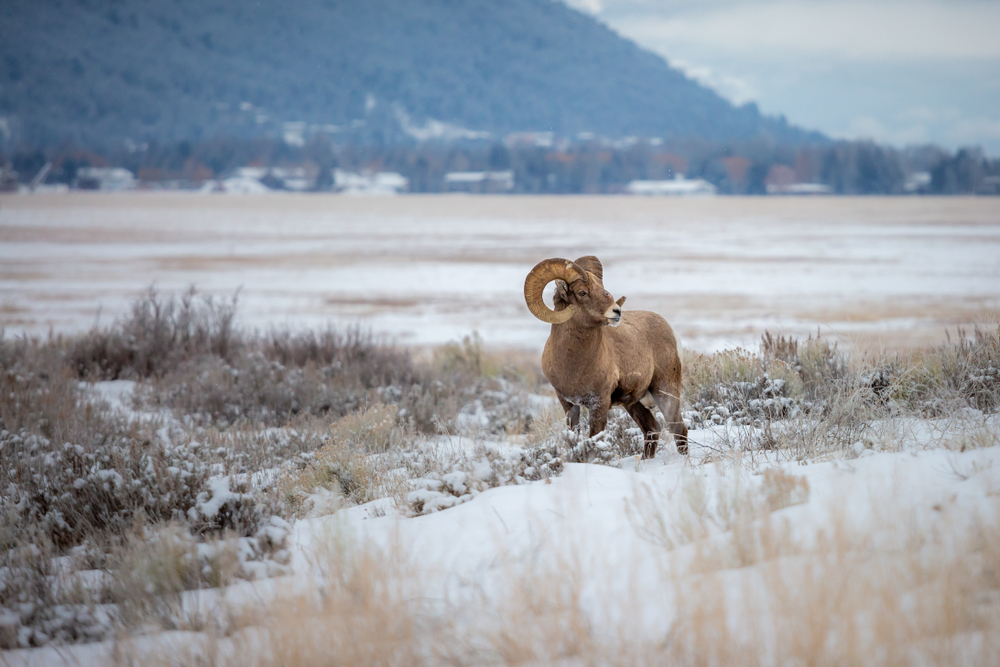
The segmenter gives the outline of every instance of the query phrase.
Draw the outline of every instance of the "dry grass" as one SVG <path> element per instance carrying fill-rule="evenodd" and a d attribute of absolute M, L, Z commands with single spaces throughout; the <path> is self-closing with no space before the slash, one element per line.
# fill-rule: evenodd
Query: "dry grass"
<path fill-rule="evenodd" d="M 164 628 L 197 628 L 203 622 L 177 615 L 180 590 L 221 585 L 244 573 L 244 561 L 232 562 L 233 529 L 264 559 L 282 550 L 262 537 L 272 514 L 300 515 L 323 511 L 309 502 L 360 503 L 392 496 L 401 511 L 416 514 L 446 509 L 494 486 L 544 479 L 560 471 L 563 459 L 613 463 L 642 449 L 630 419 L 616 412 L 600 442 L 564 441 L 563 415 L 557 406 L 539 415 L 528 394 L 544 388 L 535 358 L 487 352 L 476 335 L 420 361 L 362 331 L 250 334 L 234 327 L 232 303 L 201 300 L 193 291 L 175 301 L 150 291 L 116 327 L 76 338 L 0 339 L 0 570 L 0 608 L 34 605 L 21 622 L 37 631 L 33 643 L 91 641 L 108 628 L 94 619 L 103 604 L 115 604 L 114 618 L 132 630 L 150 622 Z M 848 358 L 819 337 L 802 342 L 765 336 L 760 354 L 739 351 L 686 357 L 685 401 L 702 420 L 720 423 L 718 460 L 756 470 L 775 460 L 814 460 L 900 446 L 917 417 L 933 417 L 934 443 L 957 451 L 998 445 L 997 432 L 986 419 L 1000 404 L 1000 328 L 977 329 L 935 349 Z M 480 608 L 461 629 L 448 624 L 438 610 L 380 598 L 357 582 L 386 565 L 379 554 L 355 555 L 362 560 L 343 585 L 358 601 L 373 595 L 372 619 L 391 601 L 403 618 L 394 654 L 370 653 L 342 635 L 336 649 L 359 659 L 446 662 L 656 662 L 672 644 L 629 636 L 624 625 L 604 638 L 578 589 L 589 581 L 580 562 L 563 563 L 557 568 L 513 573 L 510 595 L 492 616 Z M 806 557 L 835 568 L 844 557 L 862 572 L 889 564 L 860 558 L 865 538 L 842 532 L 813 540 L 838 545 L 826 553 L 795 538 L 771 514 L 808 496 L 799 478 L 770 468 L 751 481 L 734 472 L 723 490 L 687 485 L 664 516 L 636 519 L 637 527 L 672 553 L 695 549 L 700 569 L 684 573 L 707 583 L 723 571 Z M 83 397 L 79 379 L 132 377 L 144 382 L 140 397 L 147 406 L 169 406 L 177 419 L 128 420 Z M 504 451 L 481 444 L 459 453 L 414 446 L 421 433 L 443 431 L 474 440 L 488 434 L 526 443 Z M 217 514 L 201 512 L 213 499 L 208 479 L 226 474 L 238 498 Z M 86 569 L 115 574 L 121 587 L 85 589 L 74 572 Z M 727 606 L 710 596 L 690 614 L 709 619 Z M 345 614 L 312 600 L 288 614 Z M 914 574 L 898 586 L 933 580 L 937 571 L 907 566 Z M 520 643 L 515 628 L 519 615 L 536 621 Z M 977 558 L 993 557 L 988 521 Z M 461 641 L 439 654 L 446 632 L 457 632 Z M 174 429 L 166 440 L 157 432 L 169 421 Z M 0 630 L 4 647 L 21 642 Z M 979 616 L 960 627 L 982 627 Z M 962 584 L 990 587 L 987 580 Z"/>
<path fill-rule="evenodd" d="M 738 350 L 708 355 L 688 354 L 685 359 L 684 416 L 694 425 L 704 424 L 716 430 L 713 455 L 743 458 L 753 469 L 765 460 L 814 460 L 828 456 L 856 455 L 866 449 L 897 450 L 906 442 L 912 442 L 914 420 L 933 418 L 935 428 L 943 431 L 936 441 L 954 439 L 954 433 L 969 431 L 1000 405 L 1000 328 L 975 328 L 971 336 L 960 330 L 956 338 L 947 344 L 908 351 L 875 351 L 848 357 L 819 336 L 802 341 L 764 334 L 759 354 Z"/>
<path fill-rule="evenodd" d="M 368 547 L 345 534 L 334 535 L 315 563 L 321 588 L 274 603 L 256 626 L 194 650 L 182 664 L 321 666 L 357 664 L 598 665 L 993 665 L 1000 657 L 1000 525 L 991 511 L 974 521 L 935 525 L 934 536 L 880 512 L 873 528 L 856 525 L 830 506 L 830 523 L 794 535 L 772 510 L 795 502 L 805 490 L 798 477 L 775 471 L 753 494 L 758 512 L 709 511 L 714 533 L 684 547 L 667 546 L 661 568 L 641 571 L 586 548 L 545 539 L 520 556 L 492 561 L 488 581 L 444 595 L 437 587 L 436 571 L 419 562 L 403 543 Z M 747 498 L 745 492 L 732 487 L 724 492 Z M 691 511 L 704 514 L 695 501 Z M 173 664 L 168 658 L 150 664 Z"/>

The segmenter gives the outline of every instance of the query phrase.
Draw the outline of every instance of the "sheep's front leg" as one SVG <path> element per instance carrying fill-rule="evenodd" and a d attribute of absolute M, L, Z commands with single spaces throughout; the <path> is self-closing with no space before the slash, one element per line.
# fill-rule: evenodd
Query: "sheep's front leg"
<path fill-rule="evenodd" d="M 570 403 L 560 396 L 557 397 L 566 414 L 567 424 L 571 430 L 575 430 L 578 426 L 580 418 L 581 410 L 580 406 Z"/>
<path fill-rule="evenodd" d="M 590 437 L 592 438 L 606 429 L 609 411 L 611 406 L 610 395 L 605 399 L 600 399 L 589 406 Z"/>

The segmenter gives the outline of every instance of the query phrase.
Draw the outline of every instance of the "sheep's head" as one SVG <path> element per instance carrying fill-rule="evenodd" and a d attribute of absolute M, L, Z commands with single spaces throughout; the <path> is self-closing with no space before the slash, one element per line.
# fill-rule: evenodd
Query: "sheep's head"
<path fill-rule="evenodd" d="M 603 288 L 603 267 L 596 257 L 586 256 L 578 259 L 574 262 L 560 258 L 547 259 L 537 264 L 527 276 L 524 288 L 525 299 L 530 311 L 540 320 L 553 324 L 563 323 L 575 318 L 582 324 L 590 326 L 617 325 L 621 317 L 621 306 L 625 300 L 623 296 L 617 301 Z M 554 300 L 555 309 L 550 309 L 543 301 L 543 290 L 551 281 L 556 281 L 557 288 Z"/>

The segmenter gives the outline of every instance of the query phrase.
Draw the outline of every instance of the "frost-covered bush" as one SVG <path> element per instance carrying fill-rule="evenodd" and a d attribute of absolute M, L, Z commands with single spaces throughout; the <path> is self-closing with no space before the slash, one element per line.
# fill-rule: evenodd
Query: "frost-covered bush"
<path fill-rule="evenodd" d="M 76 379 L 66 366 L 62 350 L 65 340 L 58 338 L 43 341 L 36 338 L 11 339 L 0 337 L 0 429 L 13 433 L 26 432 L 39 435 L 59 443 L 68 441 L 88 445 L 99 443 L 107 433 L 116 432 L 120 426 L 99 406 L 87 407 L 81 404 L 81 392 Z"/>
<path fill-rule="evenodd" d="M 290 513 L 299 516 L 317 510 L 316 503 L 329 492 L 352 503 L 360 504 L 373 500 L 394 495 L 402 482 L 397 468 L 406 464 L 399 459 L 400 453 L 389 449 L 411 446 L 412 431 L 399 421 L 399 412 L 395 406 L 377 403 L 362 411 L 341 418 L 329 428 L 330 435 L 316 451 L 299 455 L 303 465 L 285 471 L 276 485 L 278 495 L 287 506 Z"/>
<path fill-rule="evenodd" d="M 975 328 L 971 337 L 959 328 L 956 340 L 929 350 L 917 351 L 910 359 L 897 359 L 896 366 L 906 370 L 899 374 L 899 383 L 913 407 L 928 416 L 944 416 L 966 406 L 986 412 L 995 412 L 1000 406 L 1000 324 L 994 329 Z"/>
<path fill-rule="evenodd" d="M 804 408 L 808 409 L 811 403 L 789 396 L 789 386 L 786 380 L 780 378 L 772 379 L 768 373 L 764 372 L 754 381 L 736 381 L 726 384 L 717 385 L 709 398 L 695 399 L 690 402 L 690 409 L 684 412 L 684 417 L 693 425 L 705 423 L 721 425 L 732 419 L 741 424 L 760 424 L 763 419 L 769 421 L 797 417 Z"/>
<path fill-rule="evenodd" d="M 382 402 L 397 404 L 400 409 L 400 416 L 422 433 L 437 434 L 442 423 L 453 424 L 463 433 L 524 433 L 529 429 L 533 414 L 528 393 L 546 385 L 535 356 L 527 358 L 514 353 L 500 355 L 487 352 L 478 334 L 472 334 L 459 343 L 450 343 L 436 350 L 430 364 L 419 367 L 418 373 L 409 384 L 395 384 L 378 389 Z"/>
<path fill-rule="evenodd" d="M 377 403 L 363 410 L 341 418 L 329 429 L 334 440 L 347 443 L 361 448 L 368 452 L 384 452 L 402 437 L 402 429 L 398 419 L 398 408 L 394 405 L 388 405 Z"/>
<path fill-rule="evenodd" d="M 347 442 L 330 439 L 315 452 L 304 457 L 304 468 L 285 472 L 276 484 L 278 496 L 292 516 L 302 516 L 316 510 L 317 501 L 329 505 L 328 493 L 333 492 L 335 498 L 341 498 L 350 503 L 359 504 L 394 495 L 402 481 L 399 475 L 394 472 L 396 465 L 392 457 L 369 455 L 362 449 Z"/>
<path fill-rule="evenodd" d="M 118 610 L 108 600 L 105 590 L 110 577 L 98 568 L 107 567 L 108 555 L 86 543 L 60 555 L 43 532 L 22 530 L 17 543 L 3 550 L 0 562 L 0 649 L 22 648 L 44 645 L 51 642 L 66 643 L 102 640 L 111 635 Z"/>
<path fill-rule="evenodd" d="M 268 426 L 282 426 L 292 417 L 301 413 L 336 418 L 351 413 L 367 401 L 370 392 L 365 388 L 342 386 L 337 377 L 338 369 L 332 366 L 285 367 L 280 361 L 267 359 L 262 352 L 254 351 L 240 357 L 232 364 L 215 357 L 206 357 L 195 360 L 156 380 L 147 398 L 150 407 L 163 406 L 171 408 L 178 414 L 187 415 L 201 423 L 227 425 L 247 421 Z"/>
<path fill-rule="evenodd" d="M 584 434 L 588 432 L 587 420 L 583 420 L 577 430 L 565 428 L 555 435 L 554 443 L 566 461 L 606 465 L 619 467 L 621 459 L 644 454 L 644 433 L 627 414 L 622 408 L 615 407 L 609 413 L 606 429 L 591 438 Z"/>
<path fill-rule="evenodd" d="M 485 433 L 495 435 L 510 433 L 524 433 L 530 429 L 533 419 L 533 410 L 528 393 L 524 388 L 499 378 L 488 384 L 484 383 L 473 387 L 464 393 L 472 399 L 459 410 L 455 418 L 455 425 L 458 430 L 467 434 Z"/>
<path fill-rule="evenodd" d="M 480 433 L 498 434 L 505 433 L 523 433 L 530 429 L 534 413 L 528 387 L 518 381 L 502 377 L 470 379 L 466 376 L 444 380 L 425 375 L 421 381 L 408 386 L 391 385 L 377 390 L 381 401 L 398 405 L 400 418 L 405 420 L 420 432 L 431 434 L 440 432 L 442 423 L 452 424 L 460 431 L 467 434 Z"/>
<path fill-rule="evenodd" d="M 549 478 L 561 474 L 563 467 L 563 461 L 555 445 L 528 447 L 501 447 L 479 444 L 471 452 L 459 451 L 448 454 L 438 452 L 429 468 L 418 478 L 411 482 L 413 489 L 406 497 L 408 515 L 417 516 L 442 510 L 467 502 L 483 491 L 500 486 L 522 484 Z"/>
<path fill-rule="evenodd" d="M 0 499 L 0 508 L 12 536 L 25 526 L 40 529 L 60 549 L 76 546 L 95 534 L 124 535 L 137 520 L 156 522 L 182 518 L 195 503 L 197 495 L 209 477 L 209 467 L 186 446 L 172 447 L 155 440 L 143 440 L 132 437 L 122 430 L 109 434 L 106 441 L 98 444 L 55 443 L 44 436 L 28 432 L 12 433 L 0 430 L 0 487 L 4 491 Z"/>
<path fill-rule="evenodd" d="M 217 456 L 221 473 L 232 475 L 250 475 L 256 480 L 255 487 L 267 486 L 284 468 L 299 469 L 328 438 L 329 425 L 327 421 L 316 417 L 304 416 L 291 421 L 283 428 L 262 428 L 246 422 L 223 429 L 213 427 L 192 429 L 192 437 L 196 437 L 209 452 Z"/>

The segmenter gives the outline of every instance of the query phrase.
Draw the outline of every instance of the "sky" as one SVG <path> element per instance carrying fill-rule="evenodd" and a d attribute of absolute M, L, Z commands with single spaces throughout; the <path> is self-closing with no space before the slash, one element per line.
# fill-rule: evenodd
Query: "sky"
<path fill-rule="evenodd" d="M 565 0 L 568 4 L 597 18 L 619 33 L 667 59 L 669 63 L 736 103 L 755 101 L 766 114 L 784 114 L 790 122 L 840 138 L 866 138 L 897 146 L 933 143 L 952 149 L 965 146 L 981 146 L 989 156 L 1000 157 L 1000 3 L 996 0 L 868 0 L 864 2 L 853 0 Z"/>

